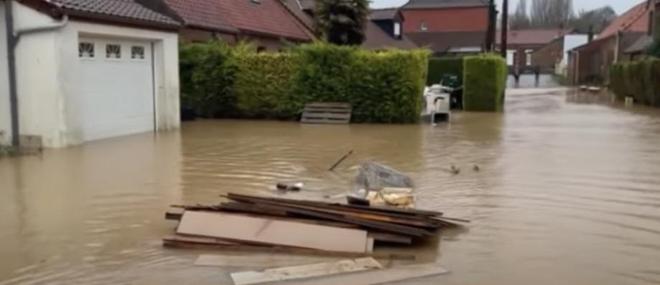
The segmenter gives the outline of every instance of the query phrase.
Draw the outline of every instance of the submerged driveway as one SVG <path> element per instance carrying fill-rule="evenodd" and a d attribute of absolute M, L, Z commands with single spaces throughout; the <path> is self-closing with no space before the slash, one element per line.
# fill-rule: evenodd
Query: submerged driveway
<path fill-rule="evenodd" d="M 558 92 L 508 95 L 505 113 L 457 113 L 450 124 L 429 125 L 366 125 L 332 126 L 301 125 L 293 122 L 252 121 L 200 121 L 185 124 L 180 132 L 139 135 L 90 143 L 80 147 L 46 151 L 43 155 L 0 160 L 0 284 L 232 284 L 224 269 L 192 266 L 195 257 L 208 251 L 163 249 L 159 239 L 172 232 L 174 225 L 164 221 L 163 213 L 171 203 L 216 203 L 218 195 L 229 191 L 268 195 L 277 181 L 304 181 L 308 190 L 287 197 L 318 199 L 350 190 L 357 163 L 376 159 L 411 175 L 418 186 L 418 207 L 443 210 L 450 215 L 474 220 L 463 232 L 444 232 L 439 245 L 413 249 L 421 261 L 437 261 L 453 272 L 448 275 L 413 281 L 405 284 L 660 284 L 660 114 L 659 109 L 627 108 L 609 103 L 609 99 L 592 95 Z M 340 156 L 352 148 L 356 152 L 334 174 L 325 171 Z M 463 171 L 455 176 L 447 171 L 453 163 Z M 480 172 L 472 170 L 475 164 L 480 166 Z"/>

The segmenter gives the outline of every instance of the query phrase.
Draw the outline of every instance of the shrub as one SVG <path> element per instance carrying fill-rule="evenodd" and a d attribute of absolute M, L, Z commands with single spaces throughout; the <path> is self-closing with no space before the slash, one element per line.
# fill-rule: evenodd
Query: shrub
<path fill-rule="evenodd" d="M 503 107 L 507 75 L 507 66 L 505 60 L 498 55 L 492 54 L 481 55 L 466 57 L 464 61 L 464 92 L 463 96 L 464 104 L 465 111 L 500 111 Z"/>
<path fill-rule="evenodd" d="M 431 85 L 440 83 L 445 75 L 454 75 L 458 76 L 459 83 L 457 84 L 461 85 L 463 78 L 463 65 L 464 65 L 462 57 L 443 57 L 441 58 L 438 57 L 429 59 L 428 76 L 427 81 L 427 85 Z"/>
<path fill-rule="evenodd" d="M 297 57 L 284 53 L 262 53 L 245 52 L 235 54 L 238 71 L 235 77 L 234 88 L 234 92 L 237 96 L 237 107 L 238 111 L 242 116 L 258 118 L 272 118 L 285 119 L 295 117 L 299 108 L 290 98 L 292 83 L 296 69 L 300 66 L 297 62 Z"/>
<path fill-rule="evenodd" d="M 637 103 L 653 106 L 660 106 L 660 79 L 660 59 L 647 59 L 639 61 L 622 63 L 613 65 L 610 70 L 610 88 L 615 94 L 618 99 L 623 100 L 625 97 L 632 96 Z"/>
<path fill-rule="evenodd" d="M 312 44 L 302 46 L 296 50 L 302 65 L 297 75 L 295 82 L 294 92 L 300 107 L 306 103 L 315 101 L 326 102 L 349 102 L 353 107 L 353 113 L 352 120 L 356 122 L 404 123 L 418 122 L 421 111 L 421 98 L 427 73 L 428 57 L 429 53 L 425 50 L 407 51 L 392 50 L 381 52 L 375 52 L 363 50 L 357 48 L 320 44 Z"/>
<path fill-rule="evenodd" d="M 226 117 L 235 115 L 236 105 L 236 97 L 232 88 L 236 71 L 236 66 L 232 56 L 230 48 L 226 44 L 216 41 L 205 43 L 199 43 L 183 45 L 180 50 L 181 101 L 182 106 L 194 109 L 197 114 L 209 117 Z"/>
<path fill-rule="evenodd" d="M 421 111 L 421 98 L 427 75 L 429 53 L 425 50 L 406 51 L 392 50 L 380 52 L 367 51 L 354 47 L 340 46 L 318 43 L 298 46 L 285 53 L 258 53 L 248 48 L 228 49 L 215 43 L 188 46 L 182 49 L 182 78 L 185 102 L 205 111 L 204 115 L 290 119 L 298 116 L 305 104 L 311 102 L 349 102 L 353 107 L 353 122 L 410 123 L 418 121 Z"/>

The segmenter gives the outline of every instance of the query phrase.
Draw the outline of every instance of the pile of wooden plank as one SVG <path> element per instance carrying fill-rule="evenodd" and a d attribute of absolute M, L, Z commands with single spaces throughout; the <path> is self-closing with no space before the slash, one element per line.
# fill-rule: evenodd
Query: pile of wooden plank
<path fill-rule="evenodd" d="M 408 245 L 435 236 L 441 228 L 457 226 L 466 220 L 447 218 L 441 212 L 398 208 L 337 204 L 311 201 L 252 196 L 231 193 L 223 197 L 228 201 L 215 205 L 175 206 L 166 213 L 167 219 L 180 221 L 175 235 L 164 238 L 164 246 L 181 247 L 211 246 L 221 248 L 245 250 L 266 250 L 271 252 L 275 250 L 321 252 L 325 254 L 352 255 L 372 255 L 374 244 L 386 243 Z"/>

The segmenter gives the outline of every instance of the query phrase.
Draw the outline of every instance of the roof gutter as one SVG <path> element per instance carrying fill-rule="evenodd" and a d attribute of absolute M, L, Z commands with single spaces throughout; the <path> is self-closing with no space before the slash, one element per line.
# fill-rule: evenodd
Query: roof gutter
<path fill-rule="evenodd" d="M 45 32 L 60 29 L 68 24 L 68 16 L 64 15 L 61 21 L 53 25 L 27 28 L 16 31 L 14 24 L 14 17 L 13 4 L 14 0 L 6 0 L 5 12 L 6 32 L 6 38 L 8 46 L 7 50 L 8 66 L 10 107 L 11 119 L 12 145 L 17 148 L 21 147 L 19 138 L 20 134 L 19 113 L 17 87 L 16 64 L 16 49 L 20 40 L 23 35 Z"/>

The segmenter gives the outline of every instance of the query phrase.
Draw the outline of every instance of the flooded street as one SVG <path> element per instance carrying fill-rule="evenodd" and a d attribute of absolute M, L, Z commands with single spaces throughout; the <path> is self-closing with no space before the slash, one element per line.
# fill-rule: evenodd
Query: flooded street
<path fill-rule="evenodd" d="M 180 132 L 140 135 L 101 141 L 63 150 L 48 150 L 41 155 L 0 160 L 0 285 L 21 284 L 232 284 L 226 272 L 217 268 L 192 266 L 195 257 L 208 251 L 163 249 L 159 239 L 172 232 L 174 224 L 164 220 L 163 213 L 171 203 L 193 204 L 219 200 L 218 195 L 229 192 L 272 195 L 275 182 L 304 181 L 309 190 L 287 197 L 317 199 L 349 190 L 359 162 L 373 160 L 388 164 L 412 176 L 418 189 L 418 207 L 441 210 L 449 215 L 473 220 L 465 230 L 444 232 L 438 247 L 417 250 L 424 259 L 436 259 L 452 273 L 442 276 L 413 281 L 404 284 L 660 284 L 660 110 L 609 104 L 609 99 L 587 95 L 537 92 L 531 95 L 521 91 L 507 97 L 506 113 L 457 113 L 450 124 L 428 125 L 375 125 L 319 126 L 289 122 L 221 120 L 186 123 Z M 356 152 L 334 173 L 327 172 L 328 166 L 350 149 Z M 462 170 L 455 176 L 447 171 L 453 163 Z M 472 170 L 476 163 L 481 171 Z"/>

